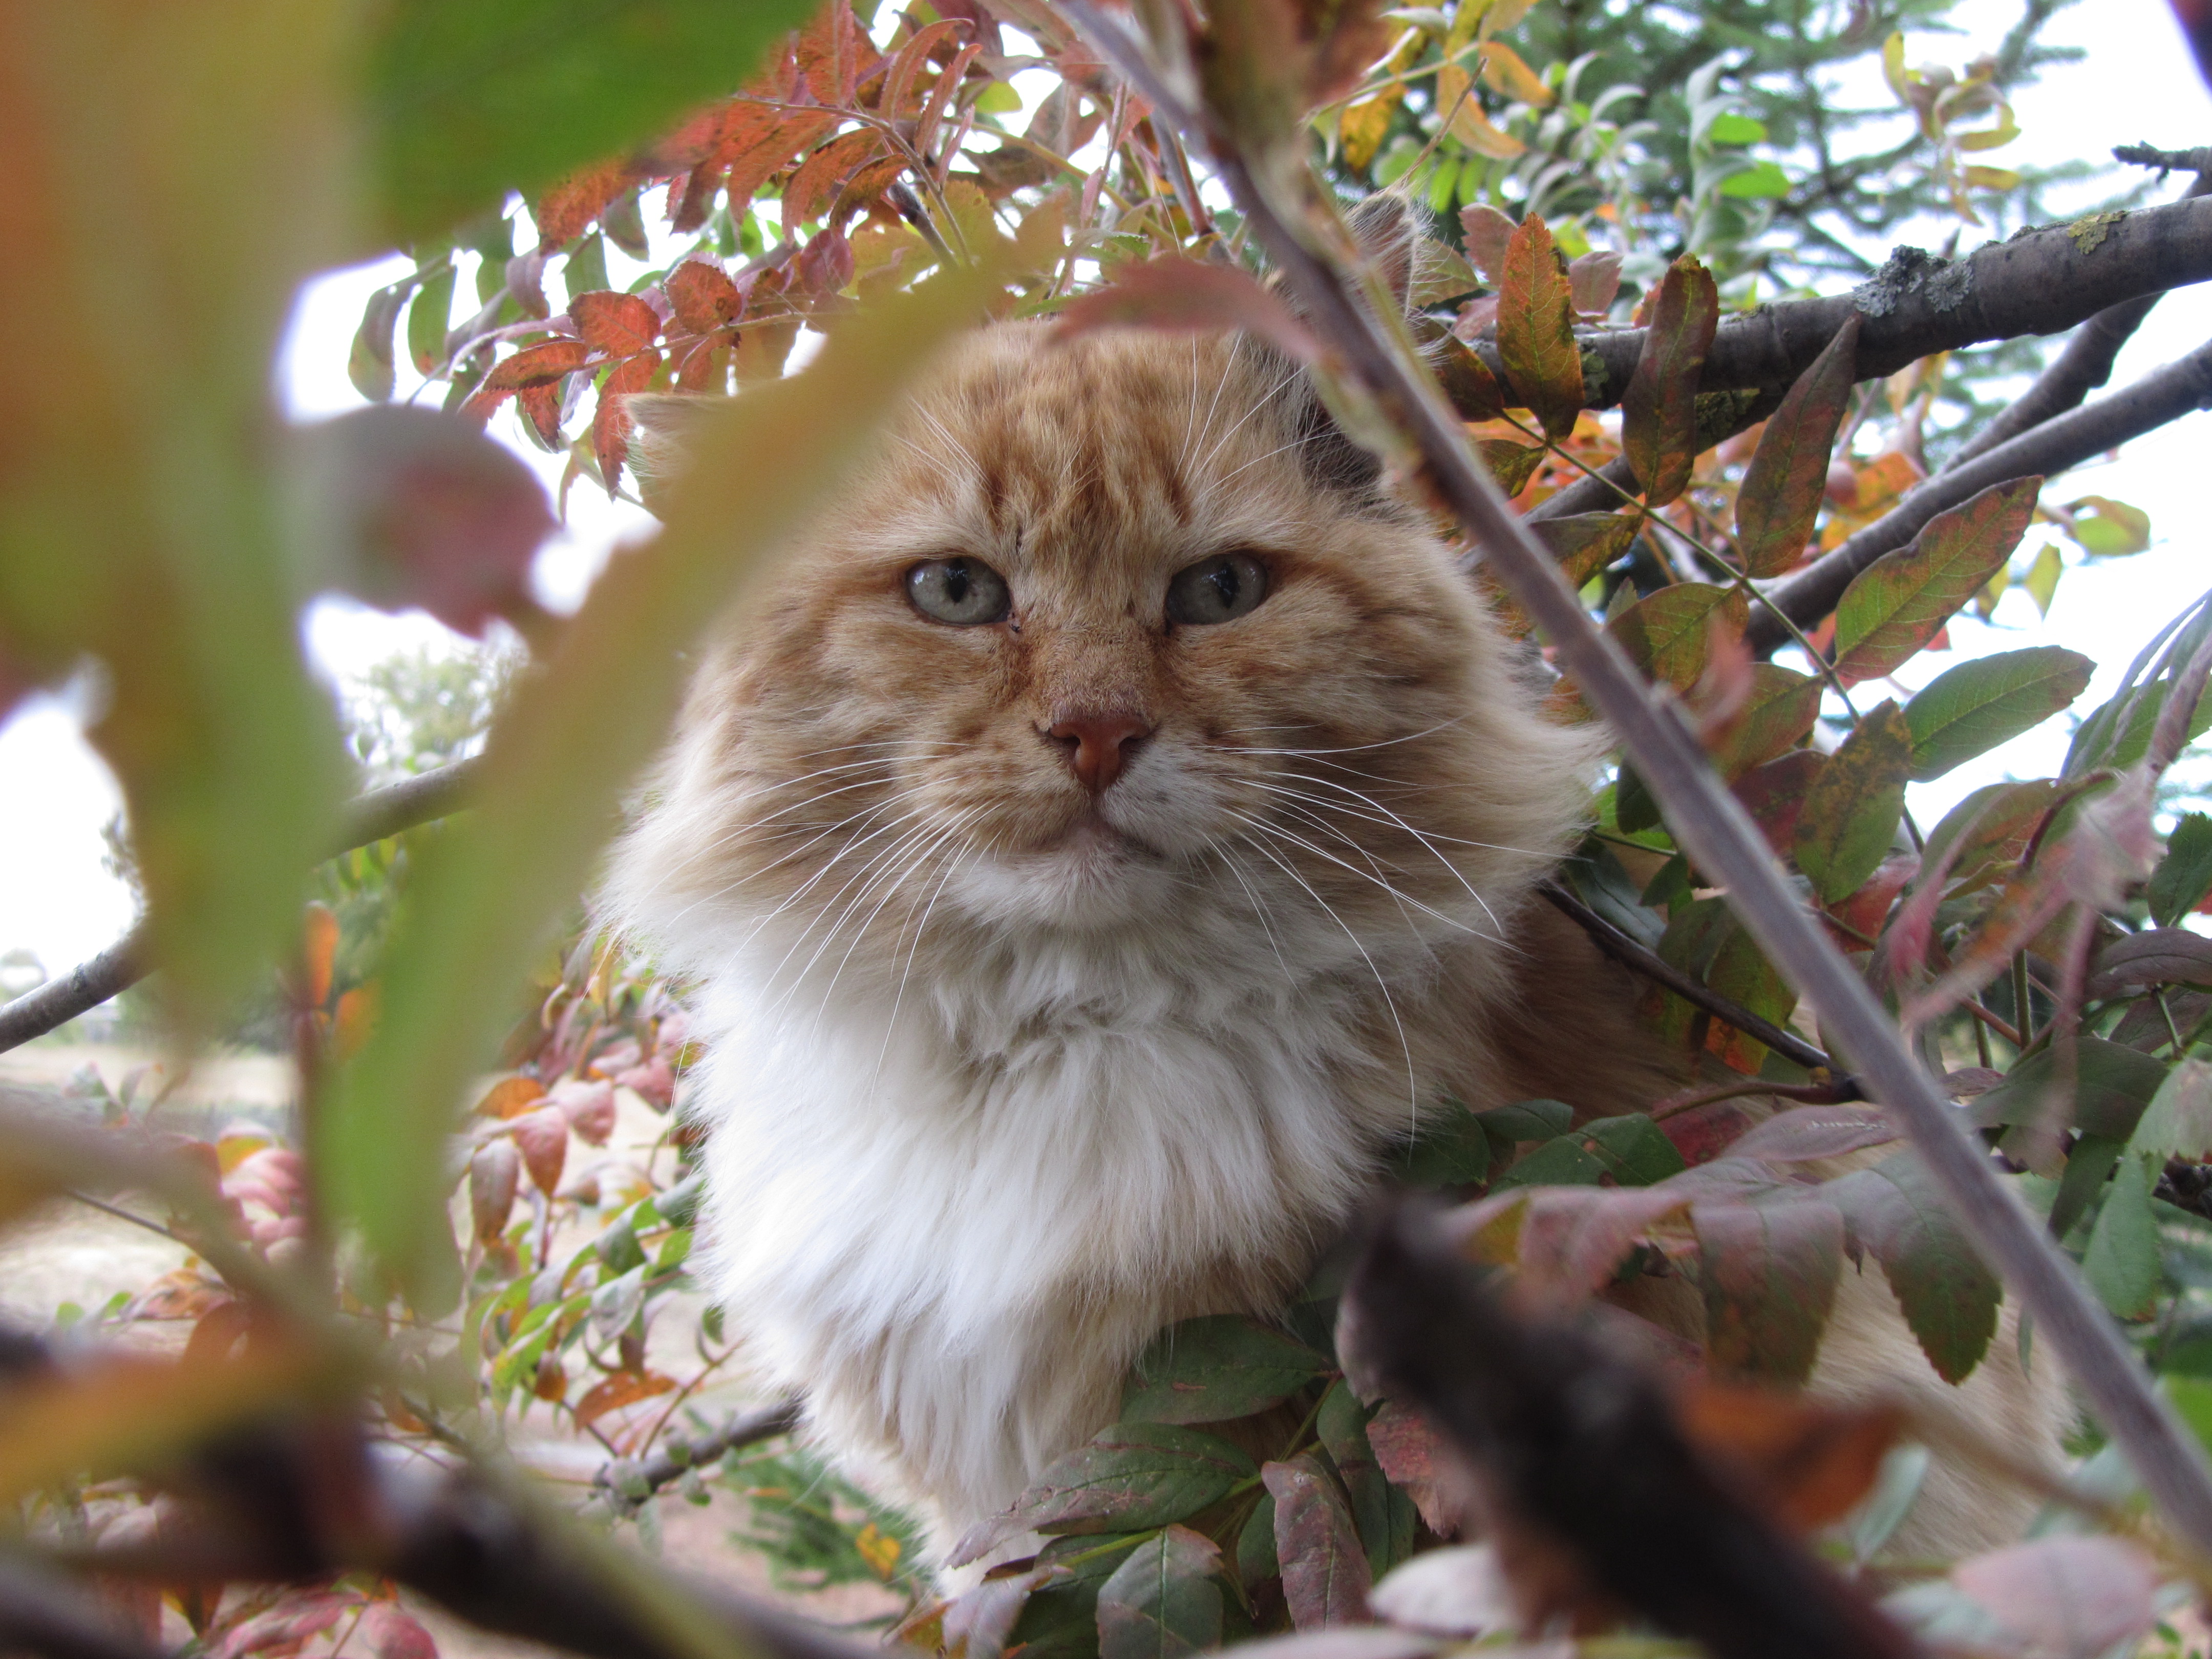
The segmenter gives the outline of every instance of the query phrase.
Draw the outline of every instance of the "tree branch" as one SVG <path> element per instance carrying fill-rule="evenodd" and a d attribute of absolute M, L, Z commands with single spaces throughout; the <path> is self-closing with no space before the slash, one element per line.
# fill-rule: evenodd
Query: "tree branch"
<path fill-rule="evenodd" d="M 0 1052 L 9 1050 L 56 1029 L 110 999 L 144 977 L 149 969 L 143 958 L 144 927 L 136 925 L 120 941 L 71 970 L 0 1007 Z M 480 763 L 471 758 L 362 794 L 349 806 L 342 830 L 325 856 L 335 857 L 459 810 Z"/>
<path fill-rule="evenodd" d="M 1746 639 L 1753 653 L 1764 657 L 1790 641 L 1777 611 L 1803 629 L 1812 627 L 1832 610 L 1852 580 L 1877 559 L 1909 544 L 1934 515 L 1961 503 L 1991 485 L 2028 476 L 2051 477 L 2198 409 L 2212 407 L 2212 342 L 2118 393 L 2046 422 L 1966 463 L 1933 475 L 1905 495 L 1893 509 L 1766 593 L 1766 605 L 1753 610 Z"/>
<path fill-rule="evenodd" d="M 2199 1552 L 2212 1553 L 2212 1471 L 2203 1446 L 2152 1388 L 2132 1350 L 2046 1233 L 2008 1193 L 1864 981 L 1834 947 L 1783 874 L 1759 830 L 1719 781 L 1672 695 L 1648 686 L 1615 642 L 1595 628 L 1546 553 L 1476 461 L 1462 424 L 1407 347 L 1363 307 L 1347 276 L 1316 252 L 1254 176 L 1235 141 L 1180 104 L 1129 31 L 1085 0 L 1062 0 L 1060 9 L 1160 109 L 1212 154 L 1218 175 L 1322 336 L 1423 463 L 1427 484 L 1455 514 L 1517 599 L 1554 642 L 1567 670 L 1619 737 L 1691 860 L 1717 884 L 1764 953 L 1811 1004 L 1864 1087 L 1900 1122 L 1970 1235 L 2023 1303 L 2178 1533 Z M 2112 230 L 2157 220 L 2166 235 L 2189 226 L 2212 236 L 2212 203 L 2197 200 L 2133 216 Z M 1302 161 L 1276 168 L 1280 190 L 1316 190 Z M 1998 275 L 2005 254 L 2049 236 L 1996 248 L 1986 274 Z M 1290 211 L 1318 216 L 1323 208 L 1309 194 Z M 2054 277 L 2073 252 L 2070 242 L 2052 253 Z M 1984 297 L 1997 283 L 1973 280 Z M 2083 315 L 2111 301 L 2108 290 Z M 1840 313 L 1817 337 L 1824 344 Z"/>
<path fill-rule="evenodd" d="M 800 1419 L 803 1401 L 793 1397 L 751 1413 L 733 1416 L 720 1428 L 693 1438 L 672 1434 L 662 1437 L 660 1449 L 647 1459 L 617 1459 L 602 1467 L 594 1476 L 595 1499 L 607 1510 L 626 1514 L 690 1469 L 715 1462 L 728 1452 L 793 1431 Z"/>

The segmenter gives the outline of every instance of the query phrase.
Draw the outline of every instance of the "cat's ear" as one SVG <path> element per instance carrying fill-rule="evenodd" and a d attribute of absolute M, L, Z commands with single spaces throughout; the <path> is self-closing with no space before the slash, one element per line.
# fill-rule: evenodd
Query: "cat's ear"
<path fill-rule="evenodd" d="M 728 401 L 725 397 L 698 393 L 639 393 L 629 394 L 623 405 L 633 425 L 629 459 L 642 500 L 655 513 L 661 512 L 661 496 L 689 463 L 700 425 Z"/>
<path fill-rule="evenodd" d="M 1346 223 L 1360 251 L 1403 313 L 1411 311 L 1411 298 L 1423 253 L 1429 242 L 1425 228 L 1425 214 L 1403 192 L 1394 189 L 1374 192 L 1356 204 L 1346 216 Z"/>

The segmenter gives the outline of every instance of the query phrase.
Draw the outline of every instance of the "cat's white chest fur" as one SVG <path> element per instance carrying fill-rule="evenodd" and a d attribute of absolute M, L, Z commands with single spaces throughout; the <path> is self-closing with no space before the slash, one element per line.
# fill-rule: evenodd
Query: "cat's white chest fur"
<path fill-rule="evenodd" d="M 940 1537 L 1009 1504 L 1048 1461 L 1112 1418 L 1127 1364 L 1160 1324 L 1190 1313 L 1278 1295 L 1355 1200 L 1371 1163 L 1373 1140 L 1350 1096 L 1403 1097 L 1404 1083 L 1358 1060 L 1358 997 L 1347 979 L 1323 972 L 1293 989 L 1270 958 L 1267 973 L 1215 973 L 1208 984 L 1115 982 L 1109 962 L 1006 964 L 924 985 L 828 988 L 829 968 L 797 981 L 733 964 L 698 1000 L 710 1047 L 691 1109 L 710 1127 L 708 1272 L 751 1358 L 779 1383 L 805 1389 L 819 1428 L 896 1492 L 928 1499 Z M 1070 1001 L 1054 993 L 1062 973 L 1110 988 Z"/>

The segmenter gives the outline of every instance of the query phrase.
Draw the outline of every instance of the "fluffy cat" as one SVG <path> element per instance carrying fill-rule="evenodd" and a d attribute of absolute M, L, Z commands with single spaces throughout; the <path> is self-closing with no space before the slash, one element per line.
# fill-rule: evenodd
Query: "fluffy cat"
<path fill-rule="evenodd" d="M 618 854 L 610 888 L 621 915 L 696 985 L 696 1018 L 708 1044 L 692 1109 L 709 1127 L 707 1273 L 764 1379 L 805 1392 L 814 1431 L 878 1488 L 918 1508 L 940 1549 L 1114 1417 L 1128 1362 L 1161 1326 L 1200 1313 L 1278 1307 L 1434 1102 L 1562 1097 L 1586 1115 L 1640 1108 L 1665 1088 L 1626 1016 L 1637 989 L 1531 893 L 1582 824 L 1595 754 L 1589 738 L 1550 725 L 1449 551 L 1329 423 L 1297 370 L 1246 339 L 1117 331 L 1067 340 L 1040 324 L 1002 324 L 970 337 L 920 392 L 869 469 L 783 564 L 772 596 L 706 654 L 647 809 Z M 1877 1382 L 1920 1363 L 1878 1287 L 1843 1322 L 1879 1331 L 1851 1352 Z M 2001 1338 L 1969 1410 L 2035 1419 Z"/>

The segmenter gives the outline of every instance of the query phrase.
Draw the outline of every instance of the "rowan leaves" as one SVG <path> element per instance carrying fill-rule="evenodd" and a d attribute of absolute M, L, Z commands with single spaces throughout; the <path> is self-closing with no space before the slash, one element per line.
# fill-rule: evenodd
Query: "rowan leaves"
<path fill-rule="evenodd" d="M 1837 606 L 1837 672 L 1848 682 L 1885 676 L 1927 644 L 1950 617 L 2003 566 L 2027 528 L 2042 480 L 2033 477 L 1990 487 L 1961 507 L 1934 517 L 1911 545 L 1878 561 L 1853 580 Z"/>
<path fill-rule="evenodd" d="M 1804 550 L 1829 486 L 1832 452 L 1852 389 L 1861 319 L 1855 313 L 1793 385 L 1765 425 L 1736 498 L 1736 550 L 1747 574 L 1754 577 L 1777 576 L 1796 565 Z"/>
<path fill-rule="evenodd" d="M 1711 275 L 1693 256 L 1685 255 L 1668 268 L 1657 289 L 1641 354 L 1623 399 L 1623 447 L 1650 505 L 1662 506 L 1678 497 L 1687 485 L 1698 447 L 1695 404 L 1705 361 L 1719 323 L 1718 296 Z"/>
<path fill-rule="evenodd" d="M 1572 332 L 1572 292 L 1564 264 L 1543 218 L 1532 214 L 1514 229 L 1504 255 L 1498 322 L 1498 347 L 1514 393 L 1537 417 L 1548 438 L 1563 439 L 1572 432 L 1583 402 L 1584 388 L 1579 349 Z"/>

